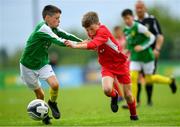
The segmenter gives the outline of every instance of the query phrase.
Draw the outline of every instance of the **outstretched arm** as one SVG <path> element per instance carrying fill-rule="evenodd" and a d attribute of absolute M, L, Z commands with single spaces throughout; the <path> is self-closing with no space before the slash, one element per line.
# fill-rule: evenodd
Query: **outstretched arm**
<path fill-rule="evenodd" d="M 89 50 L 94 49 L 92 50 L 97 49 L 97 47 L 107 42 L 108 40 L 108 36 L 106 32 L 102 31 L 103 32 L 99 32 L 97 36 L 96 34 L 96 37 L 92 38 L 94 39 L 90 41 L 89 40 L 85 40 L 80 43 L 70 42 L 72 41 L 66 41 L 66 44 L 65 42 L 66 46 L 68 46 L 73 48 L 86 49 L 91 49 Z"/>
<path fill-rule="evenodd" d="M 78 43 L 76 44 L 71 41 L 65 41 L 65 45 L 68 47 L 80 49 L 87 49 L 87 44 L 88 42 L 86 40 L 80 43 Z"/>
<path fill-rule="evenodd" d="M 40 36 L 46 40 L 53 43 L 58 45 L 61 46 L 67 46 L 63 43 L 66 41 L 64 38 L 59 37 L 54 33 L 50 27 L 45 24 L 39 29 L 38 33 L 37 31 L 37 36 Z"/>
<path fill-rule="evenodd" d="M 58 36 L 63 38 L 67 40 L 78 42 L 82 42 L 83 40 L 77 37 L 76 36 L 65 31 L 64 30 L 55 28 L 54 30 L 55 32 Z"/>
<path fill-rule="evenodd" d="M 138 32 L 143 34 L 148 38 L 149 38 L 146 43 L 145 43 L 135 46 L 135 51 L 139 52 L 144 50 L 151 46 L 154 42 L 155 41 L 155 37 L 144 25 L 138 24 Z"/>

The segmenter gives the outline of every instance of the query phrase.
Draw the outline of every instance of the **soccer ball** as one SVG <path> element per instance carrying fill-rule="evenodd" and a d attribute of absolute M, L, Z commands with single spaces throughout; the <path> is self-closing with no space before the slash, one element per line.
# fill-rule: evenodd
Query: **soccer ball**
<path fill-rule="evenodd" d="M 28 114 L 30 117 L 31 118 L 34 120 L 42 120 L 48 115 L 49 109 L 49 108 L 46 102 L 42 100 L 38 99 L 36 99 L 32 101 L 28 104 L 27 109 Z"/>

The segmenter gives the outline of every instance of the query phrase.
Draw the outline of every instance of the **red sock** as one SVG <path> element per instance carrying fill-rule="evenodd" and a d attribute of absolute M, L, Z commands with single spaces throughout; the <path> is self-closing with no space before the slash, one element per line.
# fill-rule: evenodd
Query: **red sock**
<path fill-rule="evenodd" d="M 117 92 L 115 92 L 117 91 L 113 88 L 111 92 L 108 96 L 111 97 L 115 97 Z"/>
<path fill-rule="evenodd" d="M 128 105 L 131 116 L 136 116 L 136 104 L 135 99 L 132 103 L 128 103 Z"/>
<path fill-rule="evenodd" d="M 117 83 L 115 81 L 113 84 L 114 89 L 117 91 L 119 96 L 122 97 L 123 97 L 122 93 Z"/>

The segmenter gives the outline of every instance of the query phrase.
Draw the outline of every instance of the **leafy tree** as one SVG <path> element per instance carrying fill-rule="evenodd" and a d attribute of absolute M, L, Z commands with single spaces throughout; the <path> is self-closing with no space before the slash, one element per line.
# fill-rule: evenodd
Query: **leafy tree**
<path fill-rule="evenodd" d="M 154 15 L 158 20 L 160 23 L 165 39 L 165 41 L 162 50 L 161 55 L 161 59 L 169 59 L 178 60 L 179 57 L 180 59 L 180 52 L 179 54 L 180 48 L 180 44 L 179 46 L 180 40 L 180 35 L 179 37 L 180 31 L 180 19 L 176 17 L 176 15 L 169 12 L 168 8 L 163 7 L 159 5 L 156 5 L 156 6 L 150 9 L 149 10 L 150 13 Z"/>

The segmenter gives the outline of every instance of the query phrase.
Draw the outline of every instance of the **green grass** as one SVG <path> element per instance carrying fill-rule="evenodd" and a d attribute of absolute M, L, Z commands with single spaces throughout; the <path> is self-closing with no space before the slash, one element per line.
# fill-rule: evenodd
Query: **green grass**
<path fill-rule="evenodd" d="M 62 117 L 60 120 L 52 120 L 52 126 L 62 125 L 77 126 L 87 126 L 85 125 L 92 126 L 171 126 L 173 125 L 180 126 L 180 92 L 179 94 L 180 88 L 177 93 L 178 94 L 172 95 L 170 90 L 168 86 L 159 85 L 155 86 L 153 98 L 154 106 L 149 108 L 146 104 L 146 98 L 145 93 L 143 88 L 142 97 L 142 107 L 138 108 L 138 112 L 140 120 L 138 121 L 129 121 L 129 111 L 124 109 L 120 108 L 118 113 L 112 113 L 110 109 L 110 99 L 104 96 L 100 86 L 84 86 L 80 88 L 66 89 L 61 89 L 59 95 L 58 101 L 61 109 Z M 42 126 L 41 121 L 34 121 L 29 118 L 26 111 L 26 108 L 29 102 L 34 99 L 34 94 L 28 89 L 21 88 L 19 89 L 8 89 L 0 90 L 0 126 L 15 126 L 13 125 L 20 126 Z M 48 100 L 48 89 L 46 92 L 46 100 Z"/>

